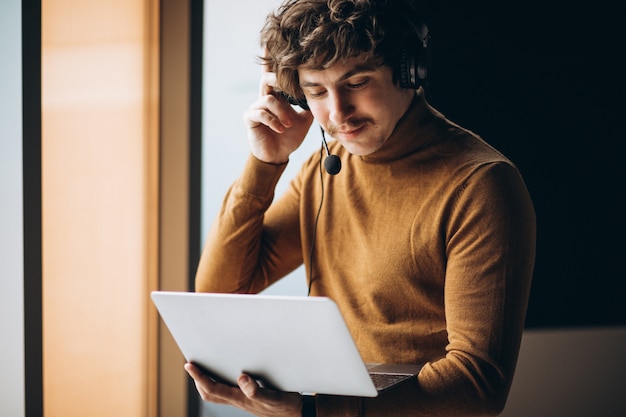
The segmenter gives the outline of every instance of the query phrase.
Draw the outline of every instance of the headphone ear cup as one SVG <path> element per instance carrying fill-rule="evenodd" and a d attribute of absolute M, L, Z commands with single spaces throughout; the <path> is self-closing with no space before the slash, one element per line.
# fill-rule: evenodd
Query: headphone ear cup
<path fill-rule="evenodd" d="M 427 81 L 428 77 L 428 73 L 430 65 L 430 57 L 429 50 L 426 43 L 419 45 L 415 48 L 415 52 L 417 57 L 415 61 L 416 61 L 416 70 L 417 78 L 421 85 L 425 85 Z"/>
<path fill-rule="evenodd" d="M 419 41 L 409 47 L 404 48 L 401 53 L 399 59 L 398 75 L 401 87 L 409 89 L 416 89 L 425 84 L 428 76 L 428 71 L 430 64 L 430 59 L 428 47 L 429 38 L 428 29 L 425 25 L 421 25 L 419 33 L 420 37 Z"/>
<path fill-rule="evenodd" d="M 400 55 L 398 72 L 400 84 L 401 88 L 413 89 L 417 89 L 416 80 L 414 56 L 408 52 L 408 48 L 404 48 Z"/>
<path fill-rule="evenodd" d="M 418 89 L 420 86 L 425 84 L 428 76 L 428 72 L 429 62 L 427 54 L 427 50 L 418 45 L 413 48 L 405 48 L 400 55 L 398 73 L 400 84 L 402 88 L 413 89 Z"/>

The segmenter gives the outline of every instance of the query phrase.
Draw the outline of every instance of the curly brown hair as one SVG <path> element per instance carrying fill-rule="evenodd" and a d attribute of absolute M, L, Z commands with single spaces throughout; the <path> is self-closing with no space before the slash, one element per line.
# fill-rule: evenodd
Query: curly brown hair
<path fill-rule="evenodd" d="M 315 69 L 328 68 L 343 59 L 367 53 L 380 64 L 390 66 L 394 71 L 400 55 L 409 42 L 414 43 L 422 19 L 413 0 L 287 0 L 274 12 L 269 14 L 261 33 L 260 41 L 265 53 L 260 59 L 271 71 L 276 73 L 277 85 L 288 95 L 300 99 L 304 98 L 299 82 L 297 68 L 302 65 Z"/>

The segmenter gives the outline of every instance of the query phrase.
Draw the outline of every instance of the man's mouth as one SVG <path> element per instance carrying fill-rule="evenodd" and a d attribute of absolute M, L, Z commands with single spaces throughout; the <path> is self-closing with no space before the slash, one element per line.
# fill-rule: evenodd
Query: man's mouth
<path fill-rule="evenodd" d="M 336 139 L 340 139 L 348 141 L 353 140 L 360 135 L 365 128 L 368 123 L 363 123 L 355 127 L 353 125 L 346 129 L 329 129 L 328 133 L 332 137 Z"/>

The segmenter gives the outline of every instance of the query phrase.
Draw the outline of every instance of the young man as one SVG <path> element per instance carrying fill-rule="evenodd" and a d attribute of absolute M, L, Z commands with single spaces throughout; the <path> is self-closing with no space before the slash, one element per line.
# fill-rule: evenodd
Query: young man
<path fill-rule="evenodd" d="M 222 209 L 209 234 L 196 277 L 196 291 L 256 293 L 305 263 L 311 295 L 330 296 L 339 306 L 365 362 L 425 364 L 417 378 L 369 399 L 318 395 L 313 406 L 305 405 L 304 415 L 333 416 L 427 416 L 495 415 L 503 409 L 511 383 L 523 328 L 535 254 L 535 219 L 532 204 L 521 176 L 513 164 L 476 135 L 454 124 L 428 105 L 417 83 L 425 74 L 424 54 L 427 38 L 416 9 L 406 0 L 287 0 L 277 12 L 269 16 L 261 38 L 265 51 L 260 97 L 245 114 L 251 153 L 242 175 L 229 190 Z M 240 376 L 238 389 L 216 383 L 191 364 L 185 365 L 204 400 L 233 405 L 260 416 L 301 416 L 304 410 L 301 395 L 262 389 L 247 375 Z M 336 176 L 321 171 L 321 154 L 312 155 L 281 198 L 273 203 L 274 188 L 292 153 L 301 144 L 314 118 L 334 141 L 328 148 L 341 160 L 342 169 Z M 304 101 L 310 111 L 294 109 L 285 99 L 286 95 Z"/>

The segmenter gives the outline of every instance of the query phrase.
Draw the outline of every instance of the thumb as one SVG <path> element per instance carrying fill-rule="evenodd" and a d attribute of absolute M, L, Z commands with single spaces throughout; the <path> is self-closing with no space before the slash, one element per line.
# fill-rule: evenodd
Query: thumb
<path fill-rule="evenodd" d="M 260 388 L 258 384 L 254 379 L 247 375 L 243 374 L 238 378 L 237 382 L 241 390 L 247 398 L 252 399 L 256 396 Z"/>

